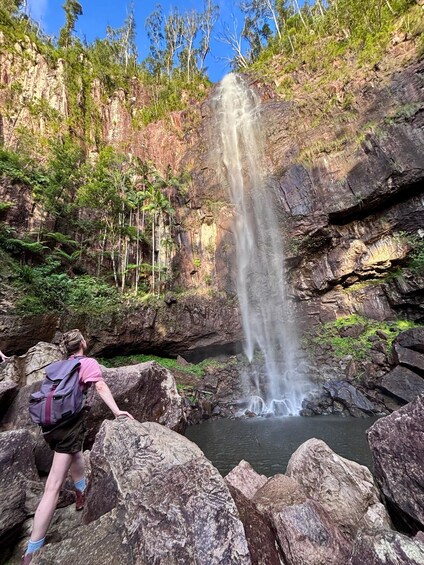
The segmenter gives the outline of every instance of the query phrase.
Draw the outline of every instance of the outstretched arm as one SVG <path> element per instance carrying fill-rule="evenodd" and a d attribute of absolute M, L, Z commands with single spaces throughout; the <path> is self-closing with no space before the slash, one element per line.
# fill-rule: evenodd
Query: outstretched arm
<path fill-rule="evenodd" d="M 117 405 L 109 388 L 105 381 L 102 380 L 95 383 L 95 387 L 97 392 L 104 402 L 110 408 L 113 413 L 115 417 L 122 416 L 126 416 L 132 419 L 134 419 L 132 415 L 125 411 L 120 410 Z"/>

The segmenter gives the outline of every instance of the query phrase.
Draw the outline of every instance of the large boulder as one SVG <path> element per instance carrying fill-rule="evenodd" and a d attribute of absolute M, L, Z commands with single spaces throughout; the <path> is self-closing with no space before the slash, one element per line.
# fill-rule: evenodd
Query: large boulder
<path fill-rule="evenodd" d="M 113 369 L 103 369 L 103 375 L 119 407 L 132 413 L 135 419 L 142 421 L 156 421 L 178 431 L 184 431 L 186 423 L 182 400 L 177 391 L 175 381 L 171 373 L 153 361 L 132 366 Z M 28 400 L 31 393 L 38 389 L 39 383 L 35 382 L 21 388 L 14 401 L 3 419 L 3 423 L 12 428 L 27 428 L 37 432 L 39 427 L 31 422 L 28 411 Z M 113 418 L 112 412 L 100 398 L 92 387 L 88 394 L 88 399 L 92 406 L 89 415 L 86 442 L 90 447 L 103 420 Z"/>
<path fill-rule="evenodd" d="M 0 422 L 3 416 L 7 411 L 18 392 L 18 386 L 15 382 L 11 381 L 0 381 Z"/>
<path fill-rule="evenodd" d="M 280 547 L 277 542 L 275 532 L 271 522 L 268 517 L 258 510 L 256 504 L 235 487 L 229 485 L 230 492 L 239 512 L 240 518 L 243 524 L 251 558 L 253 565 L 279 565 L 284 562 Z"/>
<path fill-rule="evenodd" d="M 37 314 L 28 316 L 16 315 L 0 315 L 0 334 L 2 337 L 2 350 L 5 354 L 10 355 L 14 353 L 20 354 L 26 351 L 40 341 L 47 342 L 52 341 L 57 331 L 58 319 L 57 315 L 53 314 Z M 13 190 L 16 190 L 15 185 Z"/>
<path fill-rule="evenodd" d="M 143 561 L 135 561 L 128 543 L 125 525 L 117 519 L 116 510 L 103 516 L 94 523 L 87 526 L 81 526 L 68 531 L 69 537 L 57 543 L 48 544 L 42 549 L 34 554 L 32 565 L 67 565 L 71 563 L 78 565 L 111 565 L 133 563 L 142 565 Z"/>
<path fill-rule="evenodd" d="M 399 364 L 407 367 L 418 373 L 424 374 L 424 354 L 408 348 L 400 346 L 399 344 L 395 344 L 394 347 L 395 356 L 396 360 Z"/>
<path fill-rule="evenodd" d="M 353 540 L 359 527 L 366 527 L 367 523 L 367 512 L 369 508 L 380 508 L 380 515 L 386 516 L 384 521 L 388 528 L 389 520 L 383 508 L 370 471 L 364 466 L 341 457 L 332 451 L 323 441 L 313 438 L 302 444 L 290 458 L 287 468 L 287 475 L 295 479 L 302 486 L 308 497 L 320 503 L 324 509 L 328 512 L 347 538 Z"/>
<path fill-rule="evenodd" d="M 357 389 L 349 383 L 342 381 L 331 381 L 323 385 L 324 390 L 328 393 L 332 400 L 341 403 L 349 412 L 353 416 L 370 415 L 377 411 L 377 410 L 373 403 L 369 400 Z"/>
<path fill-rule="evenodd" d="M 253 498 L 253 501 L 261 512 L 265 513 L 271 517 L 275 512 L 279 512 L 287 506 L 296 504 L 300 504 L 306 501 L 307 497 L 301 485 L 294 479 L 285 475 L 277 474 L 269 479 L 262 487 L 258 489 Z"/>
<path fill-rule="evenodd" d="M 372 531 L 362 530 L 356 538 L 348 565 L 424 565 L 424 542 L 417 539 L 411 539 L 400 533 L 390 530 Z"/>
<path fill-rule="evenodd" d="M 170 372 L 155 362 L 148 362 L 135 365 L 111 369 L 103 369 L 103 376 L 111 391 L 120 409 L 130 412 L 137 421 L 153 421 L 164 425 L 176 431 L 184 432 L 186 425 L 183 402 L 177 391 L 175 380 Z M 88 446 L 92 444 L 103 420 L 113 418 L 111 411 L 100 398 L 97 394 L 89 392 L 89 399 L 92 394 L 92 407 L 89 414 L 86 442 Z"/>
<path fill-rule="evenodd" d="M 399 345 L 402 347 L 410 349 L 424 354 L 424 327 L 416 327 L 400 333 L 396 338 L 394 342 L 394 346 Z"/>
<path fill-rule="evenodd" d="M 289 506 L 274 514 L 273 521 L 284 556 L 286 565 L 340 565 L 346 563 L 350 552 L 351 544 L 340 531 L 336 523 L 320 504 L 312 500 L 308 500 L 303 503 Z"/>
<path fill-rule="evenodd" d="M 257 490 L 265 484 L 268 480 L 266 476 L 258 474 L 247 461 L 241 460 L 238 465 L 234 468 L 226 475 L 225 480 L 228 484 L 242 493 L 246 498 L 251 499 L 253 498 Z"/>
<path fill-rule="evenodd" d="M 423 378 L 408 368 L 398 365 L 383 377 L 379 386 L 384 391 L 405 402 L 410 402 L 424 392 L 424 378 Z"/>
<path fill-rule="evenodd" d="M 424 395 L 420 395 L 417 399 L 388 416 L 377 421 L 368 431 L 368 439 L 372 453 L 374 464 L 374 473 L 395 521 L 399 521 L 410 531 L 424 530 L 424 443 L 422 439 L 424 435 Z"/>
<path fill-rule="evenodd" d="M 33 440 L 28 431 L 23 429 L 0 433 L 0 562 L 7 558 L 9 549 L 19 533 L 19 529 L 27 516 L 27 499 L 26 488 L 30 482 L 39 481 L 33 454 Z"/>
<path fill-rule="evenodd" d="M 151 563 L 172 564 L 186 563 L 232 565 L 251 563 L 244 530 L 235 504 L 223 479 L 215 468 L 206 459 L 198 447 L 182 436 L 156 423 L 141 423 L 127 419 L 122 421 L 104 422 L 97 436 L 90 455 L 91 467 L 91 480 L 84 517 L 85 522 L 91 522 L 117 508 L 120 521 L 126 526 L 127 536 L 135 563 Z"/>
<path fill-rule="evenodd" d="M 58 346 L 51 343 L 39 342 L 28 350 L 25 354 L 18 356 L 13 356 L 4 363 L 0 364 L 0 381 L 11 381 L 17 383 L 21 386 L 29 385 L 35 382 L 41 381 L 45 375 L 45 367 L 51 363 L 64 358 L 64 351 Z"/>

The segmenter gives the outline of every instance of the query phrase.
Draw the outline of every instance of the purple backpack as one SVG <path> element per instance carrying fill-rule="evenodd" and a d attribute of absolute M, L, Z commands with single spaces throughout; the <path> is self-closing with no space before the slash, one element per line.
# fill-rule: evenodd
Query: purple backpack
<path fill-rule="evenodd" d="M 42 426 L 52 426 L 72 417 L 80 412 L 84 405 L 86 398 L 86 387 L 81 387 L 79 381 L 80 358 L 74 358 L 55 362 L 46 367 L 46 378 L 42 383 L 39 391 L 35 392 L 30 395 L 29 406 L 29 412 L 32 421 Z"/>

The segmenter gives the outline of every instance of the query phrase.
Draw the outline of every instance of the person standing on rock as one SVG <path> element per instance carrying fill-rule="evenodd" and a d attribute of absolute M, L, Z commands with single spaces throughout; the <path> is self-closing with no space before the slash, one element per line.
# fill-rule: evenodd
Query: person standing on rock
<path fill-rule="evenodd" d="M 26 552 L 20 565 L 28 565 L 31 561 L 34 552 L 41 548 L 44 544 L 46 534 L 55 510 L 60 491 L 69 471 L 73 480 L 76 491 L 76 510 L 80 510 L 84 507 L 86 482 L 83 456 L 82 451 L 86 428 L 85 423 L 88 411 L 87 405 L 77 415 L 51 428 L 42 428 L 44 438 L 54 453 L 52 465 L 45 487 L 44 493 L 35 513 L 32 531 Z M 97 361 L 84 355 L 87 348 L 86 342 L 81 332 L 77 328 L 63 335 L 63 342 L 68 354 L 69 359 L 80 358 L 79 385 L 87 390 L 93 383 L 96 391 L 116 417 L 123 416 L 133 419 L 133 415 L 119 409 L 108 386 L 103 379 L 100 366 Z"/>

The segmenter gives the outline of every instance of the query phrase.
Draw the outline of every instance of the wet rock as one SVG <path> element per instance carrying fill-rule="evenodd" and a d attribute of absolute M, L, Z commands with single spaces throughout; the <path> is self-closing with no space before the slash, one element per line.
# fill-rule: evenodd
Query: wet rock
<path fill-rule="evenodd" d="M 370 401 L 357 389 L 349 383 L 341 381 L 331 381 L 323 385 L 323 387 L 329 394 L 332 399 L 341 402 L 354 416 L 358 415 L 352 413 L 354 409 L 356 409 L 366 414 L 372 414 L 375 410 L 374 404 Z"/>
<path fill-rule="evenodd" d="M 400 365 L 406 366 L 416 372 L 423 373 L 424 375 L 424 354 L 401 346 L 399 344 L 395 344 L 394 348 L 396 360 Z"/>
<path fill-rule="evenodd" d="M 295 479 L 302 486 L 308 497 L 320 503 L 325 510 L 329 513 L 346 538 L 353 540 L 359 527 L 366 526 L 365 519 L 368 509 L 375 505 L 380 505 L 383 513 L 384 509 L 379 500 L 378 492 L 374 484 L 372 475 L 366 467 L 337 455 L 321 440 L 311 439 L 300 446 L 290 459 L 287 468 L 287 475 Z M 390 522 L 387 515 L 387 526 Z"/>
<path fill-rule="evenodd" d="M 306 501 L 307 497 L 301 485 L 294 479 L 282 474 L 272 476 L 262 487 L 257 490 L 253 497 L 253 501 L 261 512 L 270 516 L 288 506 L 296 504 L 301 504 Z"/>
<path fill-rule="evenodd" d="M 90 455 L 92 475 L 84 517 L 85 522 L 92 522 L 117 507 L 121 524 L 125 524 L 128 540 L 135 563 L 186 563 L 234 565 L 251 563 L 244 531 L 234 502 L 223 479 L 215 468 L 205 458 L 199 448 L 182 436 L 158 424 L 123 420 L 103 423 Z"/>
<path fill-rule="evenodd" d="M 236 504 L 244 529 L 249 549 L 252 565 L 280 565 L 283 561 L 283 557 L 280 549 L 276 541 L 276 537 L 272 526 L 269 519 L 259 512 L 255 504 L 245 496 L 244 496 L 240 490 L 229 485 L 229 489 L 232 497 Z"/>
<path fill-rule="evenodd" d="M 406 402 L 410 402 L 424 392 L 424 379 L 409 369 L 399 365 L 383 377 L 379 386 L 385 391 Z"/>
<path fill-rule="evenodd" d="M 344 537 L 328 512 L 324 510 L 322 506 L 313 500 L 308 500 L 301 504 L 289 506 L 274 514 L 273 519 L 277 534 L 283 553 L 286 565 L 340 565 L 347 562 L 350 552 L 351 543 Z"/>
<path fill-rule="evenodd" d="M 418 539 L 412 539 L 392 530 L 372 531 L 362 530 L 358 535 L 355 541 L 350 559 L 347 565 L 424 565 L 424 543 Z"/>
<path fill-rule="evenodd" d="M 386 417 L 379 419 L 368 431 L 368 439 L 372 453 L 374 464 L 374 473 L 378 483 L 384 495 L 394 523 L 412 532 L 424 529 L 424 510 L 423 499 L 424 481 L 423 477 L 424 459 L 424 443 L 418 439 L 424 435 L 424 394 L 412 402 Z"/>
<path fill-rule="evenodd" d="M 251 499 L 253 498 L 255 494 L 268 480 L 266 476 L 258 474 L 248 462 L 241 460 L 238 465 L 227 474 L 225 478 L 226 483 L 241 492 L 246 498 Z"/>
<path fill-rule="evenodd" d="M 394 341 L 394 345 L 398 344 L 399 346 L 413 350 L 424 354 L 424 328 L 420 327 L 412 328 L 399 334 Z"/>

